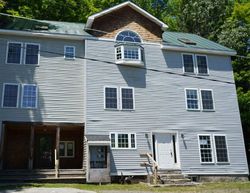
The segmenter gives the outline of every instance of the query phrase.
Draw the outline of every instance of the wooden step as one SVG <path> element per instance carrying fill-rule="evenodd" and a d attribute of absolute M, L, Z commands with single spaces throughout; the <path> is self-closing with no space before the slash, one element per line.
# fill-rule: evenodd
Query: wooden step
<path fill-rule="evenodd" d="M 47 170 L 41 169 L 43 170 L 4 170 L 0 171 L 0 180 L 1 182 L 14 181 L 47 181 L 65 181 L 69 180 L 73 182 L 82 181 L 86 179 L 86 174 L 85 170 L 81 169 L 60 169 L 59 172 L 59 178 L 55 177 L 55 169 Z"/>

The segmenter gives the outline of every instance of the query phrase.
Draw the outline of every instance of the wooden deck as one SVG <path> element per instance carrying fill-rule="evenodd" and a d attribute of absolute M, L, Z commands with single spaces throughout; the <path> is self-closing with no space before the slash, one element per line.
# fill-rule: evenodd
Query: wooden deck
<path fill-rule="evenodd" d="M 37 169 L 35 170 L 1 170 L 0 173 L 0 183 L 7 182 L 58 182 L 74 182 L 85 183 L 86 181 L 86 174 L 85 170 L 81 169 L 59 169 L 59 174 L 58 179 L 55 174 L 55 169 Z"/>

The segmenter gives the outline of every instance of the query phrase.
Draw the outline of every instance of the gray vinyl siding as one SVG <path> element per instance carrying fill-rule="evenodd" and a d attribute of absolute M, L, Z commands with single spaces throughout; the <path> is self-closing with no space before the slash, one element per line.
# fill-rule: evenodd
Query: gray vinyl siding
<path fill-rule="evenodd" d="M 41 38 L 33 38 L 14 36 L 1 36 L 0 43 L 0 70 L 1 74 L 0 79 L 0 92 L 1 102 L 2 104 L 3 88 L 3 83 L 37 84 L 38 88 L 38 105 L 37 109 L 21 109 L 21 92 L 19 92 L 19 106 L 17 109 L 5 108 L 0 107 L 0 121 L 49 122 L 59 122 L 84 123 L 84 74 L 84 59 L 77 58 L 74 60 L 64 60 L 64 45 L 76 46 L 76 55 L 82 57 L 84 56 L 84 41 L 76 41 Z M 41 51 L 40 56 L 39 65 L 7 64 L 5 63 L 6 59 L 7 43 L 9 41 L 14 41 L 26 43 L 39 43 Z"/>
<path fill-rule="evenodd" d="M 178 136 L 178 141 L 180 164 L 180 168 L 184 174 L 247 174 L 248 172 L 238 106 L 235 85 L 183 76 L 179 75 L 134 68 L 112 64 L 115 60 L 114 42 L 86 40 L 86 57 L 96 59 L 97 61 L 87 60 L 86 73 L 87 73 L 86 120 L 86 134 L 100 134 L 104 135 L 113 132 L 129 132 L 137 134 L 137 150 L 120 150 L 116 149 L 111 151 L 111 174 L 116 175 L 126 175 L 146 174 L 145 168 L 141 167 L 139 164 L 147 160 L 139 154 L 152 151 L 152 143 L 151 136 L 152 132 L 177 132 Z M 227 139 L 230 163 L 228 164 L 201 164 L 199 155 L 198 134 L 227 134 Z M 145 53 L 145 67 L 179 74 L 183 74 L 181 52 L 162 51 L 159 44 L 151 45 L 143 45 Z M 135 99 L 135 111 L 108 110 L 104 110 L 104 86 L 129 86 L 134 87 Z M 213 89 L 215 105 L 215 112 L 189 111 L 186 110 L 185 96 L 184 88 Z M 222 56 L 208 55 L 208 62 L 210 75 L 203 78 L 216 79 L 226 81 L 233 82 L 233 76 L 230 57 Z M 185 138 L 180 138 L 182 133 Z M 150 138 L 146 138 L 146 132 Z M 102 61 L 112 62 L 106 63 Z"/>

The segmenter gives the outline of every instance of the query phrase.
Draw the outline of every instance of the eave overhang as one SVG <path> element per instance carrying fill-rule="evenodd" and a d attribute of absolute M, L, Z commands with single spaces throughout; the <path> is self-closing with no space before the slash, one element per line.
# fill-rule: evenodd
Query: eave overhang
<path fill-rule="evenodd" d="M 110 13 L 114 11 L 118 10 L 126 6 L 128 6 L 141 14 L 153 22 L 160 26 L 163 31 L 165 31 L 168 27 L 167 25 L 158 19 L 141 8 L 135 4 L 129 1 L 122 3 L 111 8 L 107 9 L 103 11 L 93 15 L 89 17 L 88 18 L 86 25 L 86 30 L 92 28 L 92 23 L 93 25 L 94 20 L 100 17 Z"/>

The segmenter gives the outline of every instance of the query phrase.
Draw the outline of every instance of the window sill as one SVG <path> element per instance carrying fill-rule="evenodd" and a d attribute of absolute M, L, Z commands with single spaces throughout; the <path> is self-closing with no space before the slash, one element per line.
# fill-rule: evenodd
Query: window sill
<path fill-rule="evenodd" d="M 208 110 L 204 109 L 201 111 L 206 112 L 215 112 L 214 108 L 213 110 Z"/>
<path fill-rule="evenodd" d="M 125 65 L 132 66 L 136 66 L 140 67 L 144 66 L 144 62 L 139 60 L 134 60 L 122 59 L 120 60 L 116 60 L 116 64 Z"/>
<path fill-rule="evenodd" d="M 194 112 L 200 112 L 202 110 L 198 109 L 186 109 L 187 111 Z"/>
<path fill-rule="evenodd" d="M 119 111 L 126 111 L 124 112 L 128 111 L 133 112 L 136 110 L 134 109 L 122 109 Z"/>
<path fill-rule="evenodd" d="M 59 158 L 67 158 L 65 159 L 72 158 L 76 158 L 73 156 L 59 156 Z"/>
<path fill-rule="evenodd" d="M 137 148 L 110 148 L 113 150 L 137 150 Z"/>
<path fill-rule="evenodd" d="M 214 162 L 208 163 L 210 162 L 207 163 L 203 162 L 205 163 L 201 162 L 201 165 L 215 165 L 215 163 Z"/>
<path fill-rule="evenodd" d="M 18 107 L 8 107 L 2 106 L 3 109 L 18 109 Z"/>
<path fill-rule="evenodd" d="M 197 75 L 200 76 L 209 76 L 209 74 L 198 73 Z"/>
<path fill-rule="evenodd" d="M 217 165 L 230 165 L 230 162 L 217 162 Z"/>
<path fill-rule="evenodd" d="M 119 109 L 106 108 L 103 109 L 106 111 L 119 111 Z"/>

